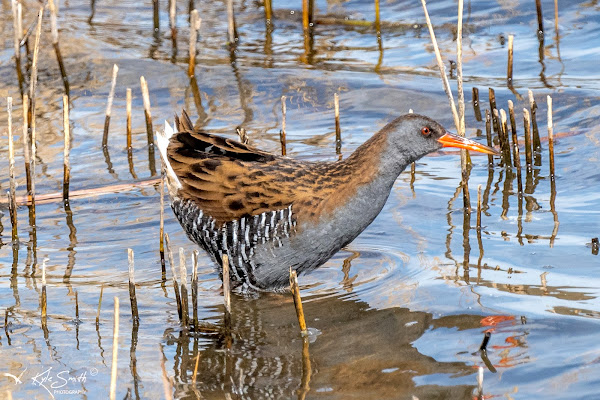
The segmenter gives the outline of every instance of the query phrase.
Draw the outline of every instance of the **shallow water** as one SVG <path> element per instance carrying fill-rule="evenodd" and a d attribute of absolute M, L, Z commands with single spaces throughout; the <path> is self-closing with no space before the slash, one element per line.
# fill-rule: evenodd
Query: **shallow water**
<path fill-rule="evenodd" d="M 600 143 L 599 114 L 600 5 L 580 0 L 559 4 L 559 35 L 555 32 L 552 5 L 544 1 L 545 42 L 538 41 L 535 2 L 481 1 L 465 3 L 464 65 L 467 136 L 485 135 L 485 124 L 476 120 L 471 97 L 471 87 L 479 87 L 482 112 L 488 106 L 487 87 L 495 88 L 499 108 L 513 99 L 522 140 L 522 109 L 527 106 L 527 89 L 533 90 L 539 107 L 537 117 L 542 139 L 541 165 L 535 166 L 521 201 L 513 171 L 474 154 L 469 186 L 473 207 L 481 184 L 485 207 L 479 246 L 474 212 L 465 224 L 460 182 L 460 159 L 455 152 L 441 152 L 417 161 L 414 177 L 408 170 L 399 177 L 382 213 L 362 235 L 315 272 L 300 277 L 306 317 L 312 333 L 308 348 L 300 336 L 291 295 L 232 296 L 232 344 L 216 333 L 190 334 L 180 327 L 171 281 L 162 282 L 159 252 L 159 186 L 129 186 L 152 178 L 139 82 L 140 74 L 148 80 L 155 128 L 184 108 L 202 119 L 206 130 L 235 137 L 235 127 L 244 126 L 253 145 L 279 153 L 280 96 L 287 96 L 288 155 L 313 160 L 336 160 L 332 96 L 339 92 L 344 158 L 391 118 L 410 110 L 431 116 L 450 128 L 453 124 L 437 71 L 420 2 L 390 1 L 381 4 L 382 32 L 382 51 L 373 28 L 316 24 L 312 53 L 304 51 L 299 2 L 275 2 L 274 31 L 266 33 L 263 8 L 252 2 L 234 2 L 240 41 L 232 60 L 226 45 L 226 3 L 196 3 L 202 17 L 196 71 L 203 107 L 196 106 L 187 75 L 188 37 L 187 4 L 178 4 L 178 52 L 173 52 L 166 5 L 161 5 L 159 32 L 153 33 L 152 4 L 127 1 L 97 3 L 90 22 L 91 4 L 65 1 L 59 12 L 60 43 L 71 87 L 72 191 L 125 184 L 128 189 L 71 200 L 69 213 L 60 201 L 37 204 L 35 242 L 25 206 L 19 207 L 19 247 L 13 252 L 7 208 L 2 204 L 0 255 L 0 311 L 7 316 L 0 334 L 0 398 L 108 398 L 113 344 L 113 296 L 121 299 L 117 398 L 163 398 L 162 358 L 175 398 L 251 398 L 464 399 L 477 397 L 477 368 L 484 367 L 484 397 L 594 399 L 600 390 L 600 348 L 597 343 L 600 313 L 599 255 L 593 254 L 591 239 L 600 236 Z M 41 43 L 37 109 L 37 143 L 36 192 L 39 196 L 62 190 L 62 84 L 52 46 L 47 14 Z M 10 1 L 1 2 L 0 27 L 5 47 L 0 52 L 0 159 L 8 166 L 6 96 L 14 96 L 18 193 L 26 191 L 20 131 L 22 116 L 13 55 Z M 222 284 L 208 257 L 200 253 L 198 318 L 223 326 Z M 456 2 L 438 1 L 428 5 L 444 59 L 455 60 Z M 318 16 L 374 20 L 372 1 L 317 1 Z M 554 99 L 556 194 L 553 211 L 546 128 L 546 94 Z M 112 64 L 120 65 L 107 157 L 100 148 Z M 133 330 L 128 295 L 127 247 L 134 250 L 140 326 Z M 175 250 L 182 246 L 188 258 L 195 247 L 189 242 L 167 205 L 165 226 Z M 133 169 L 129 165 L 125 137 L 125 88 L 133 88 Z M 47 257 L 48 333 L 40 323 L 41 263 Z M 507 35 L 515 35 L 514 89 L 521 99 L 506 87 Z M 24 3 L 25 28 L 35 19 L 37 2 Z M 492 332 L 485 359 L 478 350 L 485 332 Z M 104 292 L 99 326 L 95 320 L 101 286 Z M 8 172 L 3 173 L 0 188 L 8 190 Z M 79 321 L 75 319 L 75 291 L 78 295 Z"/>

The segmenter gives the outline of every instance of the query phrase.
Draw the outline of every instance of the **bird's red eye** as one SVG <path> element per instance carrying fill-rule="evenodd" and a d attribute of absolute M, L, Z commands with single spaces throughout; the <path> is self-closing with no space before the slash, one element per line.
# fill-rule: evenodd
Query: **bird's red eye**
<path fill-rule="evenodd" d="M 425 136 L 429 136 L 431 133 L 431 129 L 428 127 L 426 126 L 422 128 L 421 133 Z"/>

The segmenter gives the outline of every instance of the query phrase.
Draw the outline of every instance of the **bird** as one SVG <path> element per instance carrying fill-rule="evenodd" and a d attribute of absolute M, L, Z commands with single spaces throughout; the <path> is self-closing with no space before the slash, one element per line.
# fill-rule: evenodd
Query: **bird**
<path fill-rule="evenodd" d="M 157 144 L 164 167 L 166 184 L 174 213 L 190 240 L 206 251 L 216 264 L 221 278 L 223 255 L 228 255 L 231 287 L 243 292 L 277 292 L 288 288 L 290 271 L 294 270 L 299 274 L 314 270 L 355 239 L 380 213 L 398 176 L 409 165 L 424 156 L 445 147 L 461 148 L 488 154 L 499 154 L 495 149 L 449 132 L 433 119 L 417 114 L 406 114 L 391 121 L 358 148 L 347 158 L 333 162 L 310 162 L 270 153 L 232 139 L 197 130 L 184 109 L 180 117 L 175 115 L 174 128 L 165 121 L 164 131 L 157 133 Z"/>

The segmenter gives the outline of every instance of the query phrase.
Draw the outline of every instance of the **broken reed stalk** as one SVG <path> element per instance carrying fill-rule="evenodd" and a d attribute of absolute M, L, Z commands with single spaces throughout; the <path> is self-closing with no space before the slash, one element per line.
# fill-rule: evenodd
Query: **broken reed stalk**
<path fill-rule="evenodd" d="M 64 168 L 63 173 L 63 200 L 68 202 L 69 196 L 70 174 L 70 142 L 71 138 L 70 133 L 69 110 L 69 99 L 67 95 L 63 95 L 63 119 L 64 141 L 63 164 Z"/>
<path fill-rule="evenodd" d="M 552 98 L 548 94 L 547 99 L 547 108 L 548 106 L 547 114 L 548 136 L 549 157 L 550 165 L 550 177 L 551 181 L 555 181 L 555 175 L 554 152 L 554 144 L 553 129 L 552 106 Z"/>
<path fill-rule="evenodd" d="M 341 131 L 339 115 L 339 96 L 336 92 L 334 95 L 334 106 L 335 122 L 336 144 L 336 154 L 340 156 L 341 159 Z"/>
<path fill-rule="evenodd" d="M 439 48 L 436 40 L 434 31 L 429 16 L 425 0 L 421 0 L 426 20 L 430 35 L 436 58 L 442 81 L 444 89 L 447 95 L 450 104 L 451 110 L 456 128 L 458 133 L 460 130 L 460 123 L 459 118 L 456 107 L 450 87 L 448 79 L 445 73 L 445 69 L 444 64 L 442 60 Z"/>
<path fill-rule="evenodd" d="M 31 133 L 30 137 L 31 155 L 30 161 L 31 183 L 31 191 L 30 195 L 32 200 L 32 205 L 30 211 L 30 223 L 33 227 L 35 224 L 35 180 L 36 138 L 35 98 L 37 83 L 39 48 L 44 7 L 42 6 L 39 11 L 37 25 L 31 72 L 29 94 L 29 100 L 28 123 Z"/>
<path fill-rule="evenodd" d="M 478 399 L 481 398 L 483 398 L 483 385 L 484 375 L 484 371 L 483 367 L 479 366 L 478 371 L 477 381 L 478 385 Z"/>
<path fill-rule="evenodd" d="M 507 83 L 509 87 L 512 86 L 513 82 L 513 47 L 514 35 L 509 35 L 508 38 L 508 55 L 507 76 Z"/>
<path fill-rule="evenodd" d="M 177 306 L 178 314 L 180 321 L 182 320 L 182 308 L 181 299 L 177 277 L 173 256 L 170 246 L 170 242 L 168 233 L 164 233 L 165 243 L 166 248 L 173 280 L 174 292 Z"/>
<path fill-rule="evenodd" d="M 298 321 L 300 326 L 301 334 L 304 337 L 308 335 L 308 332 L 304 315 L 300 292 L 297 277 L 296 271 L 290 268 L 290 278 L 289 276 L 290 287 L 293 297 Z"/>
<path fill-rule="evenodd" d="M 508 137 L 507 115 L 504 109 L 500 109 L 501 125 L 501 133 L 502 131 L 501 140 L 501 145 L 504 158 L 506 166 L 512 166 L 511 162 L 510 147 Z"/>
<path fill-rule="evenodd" d="M 544 32 L 543 23 L 543 17 L 541 5 L 541 0 L 535 0 L 536 4 L 537 17 L 538 21 L 538 36 L 543 36 Z"/>
<path fill-rule="evenodd" d="M 169 22 L 171 30 L 172 42 L 175 48 L 176 44 L 177 37 L 176 16 L 176 0 L 169 0 Z"/>
<path fill-rule="evenodd" d="M 69 95 L 69 84 L 67 75 L 59 45 L 59 39 L 57 25 L 57 8 L 55 5 L 54 0 L 48 0 L 48 4 L 50 11 L 51 32 L 53 45 L 56 55 L 58 64 L 65 89 L 66 94 Z"/>
<path fill-rule="evenodd" d="M 42 281 L 41 304 L 41 317 L 42 327 L 45 331 L 47 328 L 47 300 L 46 277 L 46 259 L 44 259 L 42 263 Z"/>
<path fill-rule="evenodd" d="M 97 329 L 99 327 L 100 319 L 100 314 L 102 301 L 103 293 L 103 286 L 102 284 L 101 288 L 97 310 L 96 321 L 96 325 Z"/>
<path fill-rule="evenodd" d="M 526 164 L 528 173 L 532 171 L 532 150 L 531 127 L 530 129 L 531 123 L 529 111 L 525 107 L 523 110 L 524 119 L 525 145 Z"/>
<path fill-rule="evenodd" d="M 185 264 L 185 258 L 184 249 L 180 247 L 179 252 L 179 265 L 180 269 L 181 289 L 182 316 L 182 321 L 183 326 L 188 326 L 189 320 L 189 305 L 188 301 L 187 280 L 187 272 Z"/>
<path fill-rule="evenodd" d="M 478 185 L 477 194 L 477 221 L 476 226 L 478 230 L 481 229 L 482 211 L 482 199 L 481 194 L 482 184 Z"/>
<path fill-rule="evenodd" d="M 492 126 L 496 135 L 499 135 L 498 124 L 498 117 L 496 114 L 497 105 L 496 103 L 495 92 L 493 88 L 488 88 L 488 92 L 490 109 L 492 120 Z"/>
<path fill-rule="evenodd" d="M 188 76 L 190 77 L 194 76 L 195 72 L 196 54 L 196 46 L 198 34 L 201 24 L 201 20 L 199 17 L 198 11 L 195 9 L 191 11 L 190 20 L 190 28 L 189 51 L 189 55 Z"/>
<path fill-rule="evenodd" d="M 127 148 L 128 152 L 131 152 L 132 146 L 132 135 L 131 122 L 132 96 L 132 92 L 131 88 L 127 88 L 126 91 L 126 136 Z"/>
<path fill-rule="evenodd" d="M 10 217 L 12 229 L 11 238 L 14 245 L 18 242 L 17 210 L 16 197 L 16 187 L 14 169 L 14 151 L 12 125 L 12 113 L 13 101 L 12 97 L 7 97 L 8 128 L 8 142 L 9 164 L 10 191 L 9 193 Z"/>
<path fill-rule="evenodd" d="M 282 116 L 282 127 L 280 131 L 280 134 L 281 152 L 284 157 L 286 154 L 286 96 L 282 96 L 281 98 Z"/>
<path fill-rule="evenodd" d="M 128 256 L 129 278 L 129 293 L 131 306 L 132 318 L 134 327 L 139 325 L 139 317 L 136 294 L 134 272 L 134 253 L 132 249 L 128 247 Z"/>
<path fill-rule="evenodd" d="M 264 4 L 265 16 L 267 26 L 270 26 L 272 22 L 272 0 L 264 0 Z"/>
<path fill-rule="evenodd" d="M 197 250 L 194 250 L 192 254 L 192 280 L 191 285 L 192 297 L 193 317 L 193 321 L 194 327 L 197 331 L 198 327 L 198 277 L 197 273 L 198 265 L 198 256 L 199 254 Z M 196 370 L 197 368 L 197 362 L 196 364 Z M 195 380 L 195 373 L 194 378 Z"/>
<path fill-rule="evenodd" d="M 375 14 L 375 27 L 378 38 L 380 38 L 381 34 L 380 10 L 380 4 L 379 0 L 374 0 Z"/>
<path fill-rule="evenodd" d="M 463 84 L 462 61 L 462 41 L 463 19 L 463 0 L 458 0 L 457 38 L 457 88 L 458 110 L 459 125 L 458 136 L 465 137 L 465 108 Z M 461 149 L 461 169 L 463 200 L 464 208 L 469 214 L 471 210 L 470 197 L 468 186 L 468 167 L 470 164 L 470 159 L 468 153 L 465 149 Z"/>
<path fill-rule="evenodd" d="M 112 79 L 110 85 L 110 92 L 108 92 L 108 99 L 106 103 L 106 114 L 104 118 L 104 134 L 102 137 L 102 147 L 106 148 L 108 145 L 108 129 L 110 125 L 110 116 L 112 112 L 112 103 L 115 96 L 115 88 L 117 85 L 117 75 L 119 72 L 119 67 L 114 63 L 113 70 Z"/>
<path fill-rule="evenodd" d="M 25 166 L 26 178 L 27 195 L 31 196 L 32 185 L 31 164 L 31 149 L 29 137 L 28 117 L 29 101 L 29 97 L 26 93 L 23 96 L 22 108 L 23 116 L 23 132 L 22 136 L 23 144 L 23 149 Z"/>
<path fill-rule="evenodd" d="M 118 355 L 118 348 L 119 326 L 119 298 L 115 296 L 114 299 L 114 316 L 113 333 L 112 356 L 111 372 L 110 391 L 110 400 L 115 400 L 116 398 L 117 369 Z"/>
<path fill-rule="evenodd" d="M 529 102 L 531 115 L 531 119 L 533 138 L 532 147 L 534 152 L 538 152 L 541 151 L 541 143 L 539 133 L 536 116 L 537 109 L 537 105 L 533 95 L 533 92 L 529 89 L 528 94 Z"/>
<path fill-rule="evenodd" d="M 472 90 L 472 98 L 475 117 L 477 121 L 481 121 L 482 117 L 480 107 L 479 95 L 479 91 L 477 87 L 473 87 Z"/>
<path fill-rule="evenodd" d="M 116 63 L 114 64 L 112 74 L 111 86 L 107 102 L 105 117 L 104 129 L 102 145 L 103 149 L 107 147 L 108 135 L 111 115 L 112 107 L 114 96 L 116 84 L 117 76 L 119 68 Z"/>
<path fill-rule="evenodd" d="M 229 259 L 227 254 L 222 255 L 222 268 L 223 288 L 225 311 L 225 315 L 226 325 L 228 325 L 228 321 L 230 321 L 231 310 L 230 289 L 230 276 Z"/>
<path fill-rule="evenodd" d="M 517 130 L 514 112 L 514 106 L 512 101 L 508 99 L 509 114 L 511 126 L 512 139 L 513 155 L 513 162 L 516 169 L 517 177 L 518 191 L 520 197 L 523 192 L 522 178 L 520 156 L 519 148 L 518 143 Z"/>
<path fill-rule="evenodd" d="M 165 175 L 164 164 L 162 169 L 161 167 L 161 177 L 159 186 L 160 194 L 160 217 L 159 240 L 159 247 L 162 275 L 163 281 L 165 280 L 166 274 L 165 252 L 164 245 L 164 185 Z"/>
<path fill-rule="evenodd" d="M 20 93 L 23 95 L 23 91 L 24 79 L 21 67 L 21 57 L 20 44 L 22 32 L 22 26 L 21 28 L 22 20 L 22 7 L 21 3 L 16 0 L 11 0 L 11 5 L 13 17 L 14 45 L 16 67 Z"/>
<path fill-rule="evenodd" d="M 152 119 L 150 105 L 149 93 L 147 83 L 145 78 L 141 75 L 140 80 L 143 101 L 145 116 L 147 132 L 147 137 L 148 145 L 151 149 L 154 146 L 153 133 Z"/>
<path fill-rule="evenodd" d="M 154 33 L 157 34 L 159 30 L 159 23 L 160 25 L 159 18 L 159 0 L 152 0 L 153 6 L 153 23 Z"/>
<path fill-rule="evenodd" d="M 248 144 L 249 140 L 246 130 L 244 127 L 239 127 L 235 129 L 239 137 L 241 143 L 246 144 Z"/>
<path fill-rule="evenodd" d="M 491 147 L 493 146 L 493 142 L 491 132 L 491 116 L 490 111 L 486 108 L 485 112 L 486 134 L 487 144 L 490 148 Z M 493 166 L 493 156 L 490 154 L 488 154 L 488 164 L 489 166 Z"/>
<path fill-rule="evenodd" d="M 234 46 L 237 42 L 237 38 L 238 40 L 236 29 L 234 11 L 233 4 L 233 0 L 226 0 L 227 11 L 228 21 L 228 46 Z"/>

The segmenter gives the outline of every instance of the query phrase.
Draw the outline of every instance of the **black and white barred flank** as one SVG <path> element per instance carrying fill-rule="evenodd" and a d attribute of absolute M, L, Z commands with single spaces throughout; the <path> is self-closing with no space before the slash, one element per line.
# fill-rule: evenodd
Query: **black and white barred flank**
<path fill-rule="evenodd" d="M 256 284 L 254 274 L 258 266 L 253 258 L 258 246 L 265 246 L 273 248 L 283 246 L 282 240 L 289 238 L 296 226 L 296 221 L 292 211 L 292 205 L 279 210 L 265 212 L 257 215 L 245 217 L 220 224 L 213 218 L 203 213 L 192 200 L 174 199 L 171 206 L 176 216 L 190 239 L 209 253 L 217 264 L 221 267 L 223 254 L 228 254 L 231 279 L 243 290 L 248 288 L 260 291 L 260 285 Z"/>

